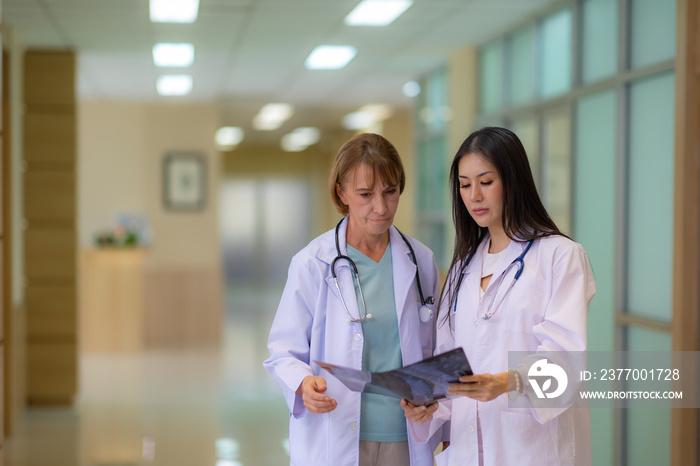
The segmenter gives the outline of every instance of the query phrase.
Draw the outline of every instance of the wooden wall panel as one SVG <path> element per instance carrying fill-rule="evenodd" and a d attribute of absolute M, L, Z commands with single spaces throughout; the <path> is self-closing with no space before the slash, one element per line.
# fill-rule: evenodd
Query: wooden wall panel
<path fill-rule="evenodd" d="M 39 171 L 29 170 L 25 177 L 25 189 L 32 194 L 31 198 L 25 199 L 25 216 L 31 223 L 33 219 L 43 219 L 50 220 L 74 218 L 76 214 L 76 176 L 74 172 L 58 171 Z"/>
<path fill-rule="evenodd" d="M 27 306 L 34 310 L 28 317 L 27 324 L 27 330 L 30 335 L 55 337 L 66 336 L 75 336 L 77 326 L 76 305 L 77 307 L 76 289 L 71 287 L 57 286 L 31 286 L 25 295 Z"/>
<path fill-rule="evenodd" d="M 76 271 L 76 229 L 49 228 L 34 227 L 31 223 L 25 234 L 25 271 L 31 287 L 37 283 L 36 279 L 43 280 L 38 283 L 46 283 L 45 279 L 59 279 L 62 284 L 75 281 Z"/>
<path fill-rule="evenodd" d="M 77 388 L 77 379 L 75 375 L 77 371 L 77 350 L 75 342 L 49 341 L 34 341 L 30 340 L 27 349 L 27 370 L 30 375 L 27 382 L 28 402 L 35 404 L 63 404 L 70 403 Z"/>
<path fill-rule="evenodd" d="M 76 148 L 76 124 L 75 113 L 72 107 L 66 112 L 57 111 L 52 108 L 53 112 L 49 113 L 38 113 L 41 108 L 30 107 L 24 119 L 25 129 L 25 137 L 23 142 L 25 158 L 28 162 L 39 160 L 56 161 L 74 160 Z"/>
<path fill-rule="evenodd" d="M 3 435 L 11 435 L 13 428 L 14 411 L 18 406 L 14 397 L 18 394 L 15 388 L 17 380 L 13 375 L 13 369 L 16 369 L 17 354 L 12 346 L 16 343 L 12 333 L 15 320 L 13 316 L 12 275 L 12 243 L 11 190 L 12 156 L 10 148 L 9 75 L 8 70 L 9 54 L 3 46 L 1 66 L 3 70 L 0 74 L 2 81 L 2 110 L 0 117 L 2 162 L 0 165 L 2 172 L 0 179 L 2 183 L 0 207 L 2 211 L 0 226 L 0 232 L 2 236 L 2 264 L 0 268 L 2 275 L 1 285 L 3 290 L 2 301 L 2 347 L 2 383 L 3 401 L 2 405 L 3 417 L 2 427 Z"/>
<path fill-rule="evenodd" d="M 75 64 L 74 51 L 49 51 L 31 50 L 25 55 L 24 66 L 24 100 L 26 105 L 52 105 L 73 106 L 75 102 Z"/>
<path fill-rule="evenodd" d="M 24 141 L 26 169 L 24 184 L 25 217 L 27 222 L 24 241 L 26 288 L 27 336 L 27 398 L 30 403 L 45 404 L 63 404 L 71 402 L 77 388 L 77 313 L 76 290 L 77 265 L 76 194 L 75 56 L 71 51 L 30 51 L 25 54 L 24 67 Z"/>

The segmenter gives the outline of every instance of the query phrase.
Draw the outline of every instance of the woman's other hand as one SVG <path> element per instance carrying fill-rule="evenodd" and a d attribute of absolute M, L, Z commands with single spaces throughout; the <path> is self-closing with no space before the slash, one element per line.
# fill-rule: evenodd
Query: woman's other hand
<path fill-rule="evenodd" d="M 415 406 L 405 399 L 401 399 L 400 404 L 404 411 L 406 417 L 417 423 L 422 424 L 430 420 L 438 407 L 438 403 L 436 402 L 429 405 Z"/>
<path fill-rule="evenodd" d="M 507 392 L 509 388 L 509 371 L 497 374 L 491 374 L 487 373 L 464 376 L 459 378 L 460 383 L 448 386 L 448 394 L 460 396 L 465 396 L 483 402 L 490 401 Z"/>
<path fill-rule="evenodd" d="M 303 380 L 296 392 L 297 395 L 301 396 L 305 407 L 309 411 L 315 413 L 325 413 L 333 411 L 337 406 L 337 401 L 324 393 L 327 389 L 327 385 L 325 379 L 320 376 L 306 376 Z"/>

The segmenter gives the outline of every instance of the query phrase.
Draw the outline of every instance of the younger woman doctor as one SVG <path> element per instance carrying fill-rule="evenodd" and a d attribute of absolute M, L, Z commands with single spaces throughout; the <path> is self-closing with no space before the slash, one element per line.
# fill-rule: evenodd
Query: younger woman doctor
<path fill-rule="evenodd" d="M 444 423 L 451 419 L 450 444 L 436 459 L 438 465 L 591 465 L 590 425 L 588 408 L 542 407 L 541 403 L 532 404 L 535 395 L 528 387 L 527 368 L 508 366 L 508 352 L 586 351 L 587 307 L 596 290 L 587 257 L 582 247 L 561 233 L 547 213 L 538 196 L 524 148 L 515 134 L 504 128 L 487 127 L 473 133 L 463 142 L 452 163 L 450 178 L 456 236 L 455 249 L 446 284 L 440 299 L 436 353 L 463 346 L 475 375 L 460 378 L 460 384 L 450 386 L 449 392 L 457 397 L 430 407 L 414 407 L 402 400 L 406 416 L 412 419 L 411 429 L 417 440 L 424 441 Z M 528 408 L 510 408 L 508 400 L 526 396 Z"/>
<path fill-rule="evenodd" d="M 315 361 L 372 371 L 391 370 L 433 355 L 435 321 L 432 300 L 439 290 L 439 275 L 432 251 L 416 240 L 402 235 L 392 224 L 405 183 L 404 171 L 397 150 L 384 137 L 374 134 L 361 134 L 346 142 L 339 151 L 332 167 L 329 182 L 331 196 L 339 212 L 346 216 L 337 226 L 314 240 L 292 259 L 285 288 L 270 333 L 268 345 L 271 355 L 263 364 L 284 394 L 290 411 L 290 453 L 292 465 L 362 466 L 367 465 L 432 465 L 437 439 L 423 439 L 426 444 L 416 444 L 407 433 L 407 420 L 397 399 L 380 395 L 352 392 L 331 375 L 322 371 Z"/>

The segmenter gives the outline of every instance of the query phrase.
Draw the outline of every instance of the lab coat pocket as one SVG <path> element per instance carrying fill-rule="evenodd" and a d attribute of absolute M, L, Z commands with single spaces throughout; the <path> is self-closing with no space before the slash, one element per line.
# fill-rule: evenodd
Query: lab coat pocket
<path fill-rule="evenodd" d="M 560 462 L 557 454 L 556 427 L 556 419 L 541 425 L 529 411 L 518 412 L 506 411 L 500 411 L 500 427 L 501 433 L 500 437 L 506 446 L 501 452 L 503 456 L 498 463 L 503 464 L 537 465 L 548 464 L 566 464 Z"/>
<path fill-rule="evenodd" d="M 435 456 L 435 460 L 436 466 L 448 466 L 449 462 L 450 453 L 450 449 L 448 446 L 448 448 L 444 450 Z"/>

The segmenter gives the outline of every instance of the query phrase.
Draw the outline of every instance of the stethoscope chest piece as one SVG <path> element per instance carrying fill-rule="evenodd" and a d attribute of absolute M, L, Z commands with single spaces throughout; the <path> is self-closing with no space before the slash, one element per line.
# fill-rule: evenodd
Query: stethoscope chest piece
<path fill-rule="evenodd" d="M 419 310 L 419 317 L 421 321 L 421 322 L 426 323 L 430 321 L 432 319 L 433 313 L 432 309 L 425 305 L 423 305 Z"/>

